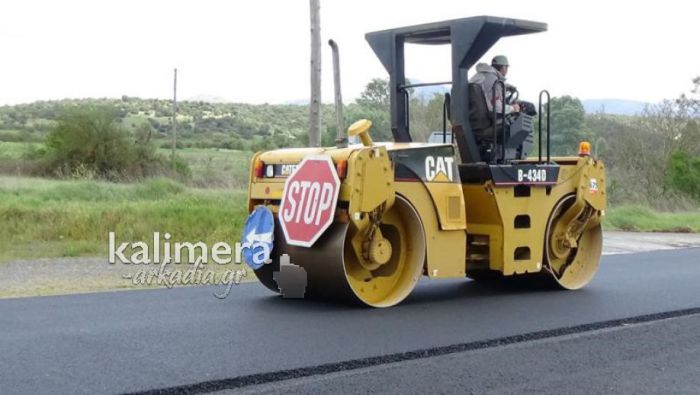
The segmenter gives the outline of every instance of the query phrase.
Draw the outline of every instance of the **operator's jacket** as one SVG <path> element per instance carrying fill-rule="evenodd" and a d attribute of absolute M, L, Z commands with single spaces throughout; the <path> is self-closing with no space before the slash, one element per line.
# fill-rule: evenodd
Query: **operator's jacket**
<path fill-rule="evenodd" d="M 497 80 L 503 81 L 505 84 L 505 77 L 500 72 L 490 65 L 486 63 L 479 63 L 476 67 L 477 73 L 470 79 L 469 83 L 475 83 L 480 85 L 484 94 L 489 111 L 493 111 L 493 107 L 495 104 L 497 113 L 502 113 L 502 103 L 504 95 L 502 86 L 499 83 L 496 88 L 496 97 L 493 97 L 493 87 Z M 506 104 L 505 107 L 505 114 L 513 113 L 513 106 Z"/>

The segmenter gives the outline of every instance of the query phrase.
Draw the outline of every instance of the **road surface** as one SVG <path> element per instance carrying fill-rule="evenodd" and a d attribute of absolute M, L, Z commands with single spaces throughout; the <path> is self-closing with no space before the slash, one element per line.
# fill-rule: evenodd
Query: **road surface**
<path fill-rule="evenodd" d="M 214 391 L 315 392 L 321 391 L 368 392 L 519 392 L 527 390 L 555 393 L 567 392 L 658 391 L 694 392 L 700 386 L 697 367 L 700 363 L 700 249 L 675 250 L 604 256 L 598 276 L 586 289 L 577 292 L 532 290 L 501 286 L 489 287 L 466 280 L 422 281 L 407 301 L 392 309 L 369 309 L 301 300 L 283 300 L 253 282 L 235 287 L 228 298 L 221 301 L 212 295 L 220 289 L 203 287 L 118 292 L 0 300 L 0 393 L 116 393 L 149 391 L 202 393 Z"/>

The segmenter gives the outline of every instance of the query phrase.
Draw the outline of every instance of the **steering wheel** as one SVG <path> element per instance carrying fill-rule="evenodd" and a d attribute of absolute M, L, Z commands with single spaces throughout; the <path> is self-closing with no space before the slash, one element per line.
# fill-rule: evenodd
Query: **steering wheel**
<path fill-rule="evenodd" d="M 511 85 L 507 85 L 506 88 L 506 96 L 505 94 L 506 104 L 507 104 L 511 105 L 517 102 L 519 98 L 519 92 L 517 88 L 515 86 Z"/>

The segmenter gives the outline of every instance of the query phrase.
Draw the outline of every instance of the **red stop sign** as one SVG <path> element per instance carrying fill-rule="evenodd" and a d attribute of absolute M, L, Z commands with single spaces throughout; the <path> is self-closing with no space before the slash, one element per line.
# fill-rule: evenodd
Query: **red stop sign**
<path fill-rule="evenodd" d="M 331 224 L 333 220 L 340 187 L 340 182 L 331 158 L 326 155 L 311 155 L 304 158 L 297 168 L 286 180 L 278 217 L 287 243 L 296 246 L 311 247 L 316 241 Z"/>

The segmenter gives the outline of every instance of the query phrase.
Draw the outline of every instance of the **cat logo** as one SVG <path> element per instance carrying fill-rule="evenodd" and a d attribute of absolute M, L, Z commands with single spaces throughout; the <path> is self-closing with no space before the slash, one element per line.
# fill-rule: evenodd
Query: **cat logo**
<path fill-rule="evenodd" d="M 453 182 L 453 157 L 447 157 L 439 156 L 435 157 L 431 156 L 427 156 L 425 160 L 425 174 L 428 182 Z"/>
<path fill-rule="evenodd" d="M 598 183 L 596 179 L 595 178 L 591 178 L 589 182 L 589 193 L 592 194 L 596 194 L 599 190 Z"/>

